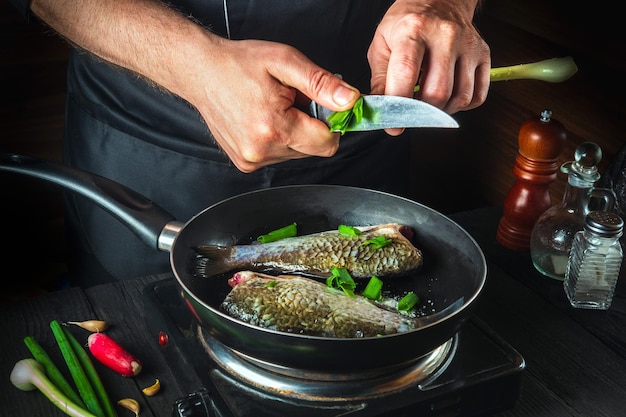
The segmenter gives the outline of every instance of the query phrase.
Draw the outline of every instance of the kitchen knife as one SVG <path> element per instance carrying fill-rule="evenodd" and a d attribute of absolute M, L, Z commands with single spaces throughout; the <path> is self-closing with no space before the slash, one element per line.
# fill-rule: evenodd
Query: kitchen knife
<path fill-rule="evenodd" d="M 394 96 L 376 95 L 365 95 L 363 105 L 363 119 L 357 123 L 353 118 L 344 131 L 364 131 L 391 128 L 427 127 L 444 128 L 459 128 L 458 124 L 452 117 L 435 107 L 424 102 L 414 99 Z M 561 82 L 568 79 L 577 72 L 577 66 L 570 56 L 562 58 L 554 58 L 532 63 L 490 69 L 490 81 L 496 81 L 518 79 L 534 79 L 552 82 Z M 312 101 L 309 110 L 309 114 L 314 117 L 325 122 L 330 127 L 327 117 L 334 113 Z M 340 74 L 335 75 L 341 78 Z"/>
<path fill-rule="evenodd" d="M 458 123 L 448 114 L 434 106 L 419 100 L 405 97 L 382 95 L 363 95 L 363 118 L 357 123 L 354 116 L 345 131 L 367 131 L 394 128 L 429 127 L 438 128 L 459 128 Z M 312 101 L 309 109 L 312 116 L 330 125 L 327 118 L 333 112 Z"/>

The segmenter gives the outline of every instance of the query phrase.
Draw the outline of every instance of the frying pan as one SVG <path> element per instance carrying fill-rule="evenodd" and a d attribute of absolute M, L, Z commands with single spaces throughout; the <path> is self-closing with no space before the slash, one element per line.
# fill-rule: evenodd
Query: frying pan
<path fill-rule="evenodd" d="M 301 185 L 270 188 L 238 195 L 208 207 L 185 223 L 176 219 L 148 199 L 118 183 L 102 177 L 57 163 L 14 154 L 1 154 L 0 170 L 23 174 L 54 183 L 86 197 L 112 214 L 133 231 L 143 242 L 157 250 L 169 251 L 171 266 L 181 298 L 195 317 L 204 331 L 228 347 L 259 362 L 266 362 L 274 366 L 336 373 L 359 372 L 405 366 L 420 359 L 448 341 L 457 333 L 472 311 L 486 281 L 486 261 L 480 248 L 467 232 L 447 217 L 417 202 L 387 193 L 362 188 L 328 185 Z M 363 338 L 332 338 L 279 332 L 244 323 L 223 313 L 219 307 L 230 288 L 225 277 L 198 278 L 194 273 L 194 247 L 204 243 L 225 245 L 249 243 L 257 236 L 296 221 L 300 234 L 336 229 L 339 224 L 359 226 L 395 222 L 408 225 L 415 231 L 415 245 L 423 251 L 424 265 L 417 273 L 385 280 L 385 286 L 398 295 L 411 291 L 419 296 L 427 314 L 421 318 L 421 325 L 411 331 L 386 336 Z"/>

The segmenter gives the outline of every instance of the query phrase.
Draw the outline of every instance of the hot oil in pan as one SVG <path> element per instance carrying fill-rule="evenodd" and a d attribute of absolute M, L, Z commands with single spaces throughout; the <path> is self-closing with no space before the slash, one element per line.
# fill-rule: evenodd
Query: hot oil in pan
<path fill-rule="evenodd" d="M 408 313 L 399 313 L 406 314 L 410 317 L 425 317 L 444 309 L 448 305 L 441 305 L 442 298 L 433 293 L 433 285 L 436 285 L 437 277 L 429 269 L 429 263 L 433 260 L 427 249 L 417 246 L 422 250 L 424 257 L 424 264 L 419 270 L 404 274 L 381 278 L 383 281 L 382 300 L 377 303 L 379 307 L 394 311 L 398 300 L 405 296 L 410 290 L 420 298 L 416 307 Z M 231 289 L 227 281 L 238 271 L 234 270 L 226 273 L 207 278 L 194 277 L 194 293 L 197 297 L 216 309 L 220 309 L 221 304 Z M 267 232 L 263 231 L 255 231 L 245 238 L 240 240 L 235 244 L 255 244 L 256 236 Z M 367 283 L 367 279 L 356 280 L 357 284 L 356 293 L 361 295 Z M 265 270 L 257 271 L 272 275 L 280 275 L 283 271 Z M 313 277 L 307 277 L 324 283 L 325 278 Z M 316 233 L 312 231 L 303 234 Z M 325 228 L 321 230 L 329 230 Z"/>
<path fill-rule="evenodd" d="M 419 278 L 425 282 L 425 285 L 413 290 L 419 297 L 419 303 L 415 308 L 408 312 L 400 312 L 396 309 L 397 301 L 401 299 L 407 293 L 394 287 L 394 283 L 385 283 L 383 289 L 382 300 L 374 303 L 380 308 L 411 318 L 420 318 L 428 316 L 437 311 L 433 299 L 429 297 L 431 279 L 423 277 Z M 221 307 L 222 302 L 231 289 L 227 282 L 232 276 L 235 271 L 219 275 L 209 278 L 214 282 L 202 285 L 195 288 L 195 294 L 218 311 L 225 312 Z M 315 332 L 308 332 L 301 328 L 285 331 L 285 333 L 295 333 L 303 335 L 328 337 L 327 335 Z M 395 281 L 410 280 L 419 273 L 414 273 L 406 276 L 399 275 L 389 279 Z M 361 294 L 366 284 L 365 282 L 357 282 L 356 294 Z M 260 272 L 266 273 L 272 275 L 280 275 L 280 271 L 265 270 Z M 313 279 L 323 282 L 323 279 L 307 277 Z M 221 282 L 216 287 L 216 281 Z M 232 320 L 239 320 L 233 316 Z M 206 280 L 208 278 L 200 278 Z"/>

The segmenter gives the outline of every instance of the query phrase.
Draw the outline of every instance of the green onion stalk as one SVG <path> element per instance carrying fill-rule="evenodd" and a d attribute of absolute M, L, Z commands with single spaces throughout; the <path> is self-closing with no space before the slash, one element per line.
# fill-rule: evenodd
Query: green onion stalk
<path fill-rule="evenodd" d="M 79 406 L 67 398 L 65 394 L 51 382 L 45 373 L 44 368 L 39 362 L 34 359 L 29 358 L 18 361 L 15 365 L 10 375 L 10 379 L 13 385 L 19 389 L 25 391 L 30 391 L 38 388 L 54 405 L 68 415 L 74 417 L 97 417 L 97 416 Z"/>
<path fill-rule="evenodd" d="M 490 69 L 490 81 L 502 81 L 520 79 L 532 79 L 556 83 L 565 81 L 573 76 L 578 70 L 577 66 L 571 56 L 568 57 L 554 58 L 532 63 L 522 64 L 504 67 L 494 68 Z"/>

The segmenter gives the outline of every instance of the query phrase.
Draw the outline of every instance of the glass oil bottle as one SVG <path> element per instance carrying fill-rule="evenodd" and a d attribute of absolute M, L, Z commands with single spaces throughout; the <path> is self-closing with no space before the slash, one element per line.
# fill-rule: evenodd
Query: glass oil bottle
<path fill-rule="evenodd" d="M 532 230 L 530 240 L 530 252 L 533 265 L 543 275 L 562 281 L 564 280 L 569 255 L 574 235 L 583 228 L 586 216 L 590 210 L 590 203 L 594 198 L 594 203 L 598 202 L 598 210 L 610 210 L 614 207 L 615 196 L 612 190 L 594 187 L 595 182 L 601 177 L 596 166 L 601 161 L 602 155 L 600 147 L 592 142 L 584 142 L 578 146 L 575 152 L 575 160 L 564 163 L 561 167 L 561 171 L 568 174 L 568 178 L 563 197 L 561 202 L 545 211 L 537 220 Z"/>

